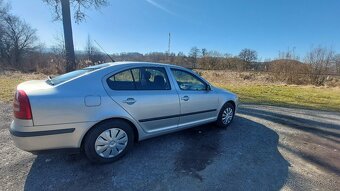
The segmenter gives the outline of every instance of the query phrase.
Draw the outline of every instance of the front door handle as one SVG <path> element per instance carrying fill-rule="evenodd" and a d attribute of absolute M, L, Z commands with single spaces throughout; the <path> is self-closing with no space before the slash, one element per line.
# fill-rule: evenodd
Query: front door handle
<path fill-rule="evenodd" d="M 125 100 L 123 100 L 123 103 L 125 103 L 129 105 L 131 105 L 135 103 L 137 101 L 133 98 L 128 98 Z"/>
<path fill-rule="evenodd" d="M 186 101 L 187 101 L 189 100 L 189 96 L 183 96 L 181 99 L 181 100 Z"/>

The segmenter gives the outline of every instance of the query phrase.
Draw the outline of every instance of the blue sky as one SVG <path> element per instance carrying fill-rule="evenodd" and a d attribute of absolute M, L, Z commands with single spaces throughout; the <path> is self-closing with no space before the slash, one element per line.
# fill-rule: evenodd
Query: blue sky
<path fill-rule="evenodd" d="M 257 50 L 261 59 L 278 57 L 278 52 L 295 48 L 297 54 L 301 57 L 314 46 L 320 45 L 333 48 L 336 52 L 340 53 L 340 0 L 109 0 L 109 6 L 96 10 L 87 11 L 87 20 L 79 24 L 73 23 L 73 31 L 75 48 L 79 50 L 83 49 L 88 35 L 100 43 L 104 49 L 110 53 L 127 52 L 135 51 L 144 53 L 154 51 L 167 51 L 168 33 L 172 35 L 171 51 L 188 53 L 191 47 L 195 46 L 225 53 L 238 54 L 241 49 L 248 48 Z M 62 35 L 62 22 L 52 22 L 51 9 L 40 0 L 11 0 L 12 13 L 21 17 L 33 27 L 37 29 L 40 40 L 47 46 L 54 45 L 56 36 Z"/>

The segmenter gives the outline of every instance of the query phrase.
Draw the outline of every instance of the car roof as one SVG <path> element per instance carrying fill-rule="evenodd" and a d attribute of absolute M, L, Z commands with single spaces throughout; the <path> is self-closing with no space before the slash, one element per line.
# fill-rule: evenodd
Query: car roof
<path fill-rule="evenodd" d="M 148 67 L 152 66 L 159 67 L 167 67 L 184 70 L 190 73 L 192 73 L 196 75 L 197 77 L 197 73 L 192 70 L 191 69 L 176 65 L 172 64 L 161 63 L 147 62 L 129 61 L 126 61 L 122 62 L 114 62 L 104 63 L 108 66 L 104 68 L 108 68 L 116 66 L 125 67 L 123 66 L 129 67 L 133 67 L 137 66 L 144 67 Z M 207 83 L 210 84 L 210 83 L 199 75 L 198 76 L 198 77 Z"/>
<path fill-rule="evenodd" d="M 129 61 L 122 61 L 118 62 L 110 62 L 101 64 L 88 67 L 89 68 L 99 68 L 97 69 L 103 68 L 107 68 L 117 66 L 135 66 L 133 65 L 142 66 L 146 66 L 144 65 L 151 66 L 163 66 L 174 67 L 179 68 L 186 69 L 186 68 L 179 66 L 171 64 L 161 63 L 147 62 Z"/>
<path fill-rule="evenodd" d="M 92 75 L 97 75 L 101 76 L 103 75 L 107 75 L 108 70 L 111 72 L 109 73 L 114 72 L 110 69 L 116 68 L 113 70 L 117 69 L 118 70 L 133 67 L 153 67 L 151 66 L 158 67 L 168 67 L 186 70 L 186 71 L 190 71 L 191 70 L 180 66 L 179 66 L 171 64 L 159 63 L 147 62 L 129 61 L 125 61 L 123 62 L 111 62 L 94 65 L 81 69 L 79 70 L 86 70 L 90 71 L 78 76 L 72 77 L 66 80 L 61 83 L 57 84 L 57 86 L 65 84 L 72 81 L 76 79 L 79 79 L 89 75 L 94 76 Z"/>

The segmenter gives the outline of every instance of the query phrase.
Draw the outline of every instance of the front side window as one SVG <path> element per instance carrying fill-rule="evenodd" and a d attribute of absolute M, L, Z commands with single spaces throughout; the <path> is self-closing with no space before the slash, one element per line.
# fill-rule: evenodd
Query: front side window
<path fill-rule="evenodd" d="M 177 82 L 180 89 L 183 90 L 199 91 L 206 90 L 207 86 L 203 81 L 194 75 L 188 72 L 182 70 L 176 69 L 171 69 L 174 76 Z"/>
<path fill-rule="evenodd" d="M 111 89 L 116 90 L 171 90 L 170 85 L 165 69 L 161 67 L 142 67 L 140 68 L 135 68 L 126 70 L 116 74 L 110 77 L 107 81 L 108 84 Z"/>

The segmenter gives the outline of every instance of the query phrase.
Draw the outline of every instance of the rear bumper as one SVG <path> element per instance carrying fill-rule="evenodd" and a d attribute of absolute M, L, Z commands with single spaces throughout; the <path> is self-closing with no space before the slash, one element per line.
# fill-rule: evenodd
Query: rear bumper
<path fill-rule="evenodd" d="M 13 140 L 16 146 L 21 149 L 27 151 L 32 152 L 44 150 L 58 149 L 73 148 L 80 148 L 82 139 L 87 131 L 95 122 L 78 123 L 44 126 L 37 126 L 27 127 L 21 126 L 17 124 L 13 121 L 10 127 L 10 132 Z"/>

